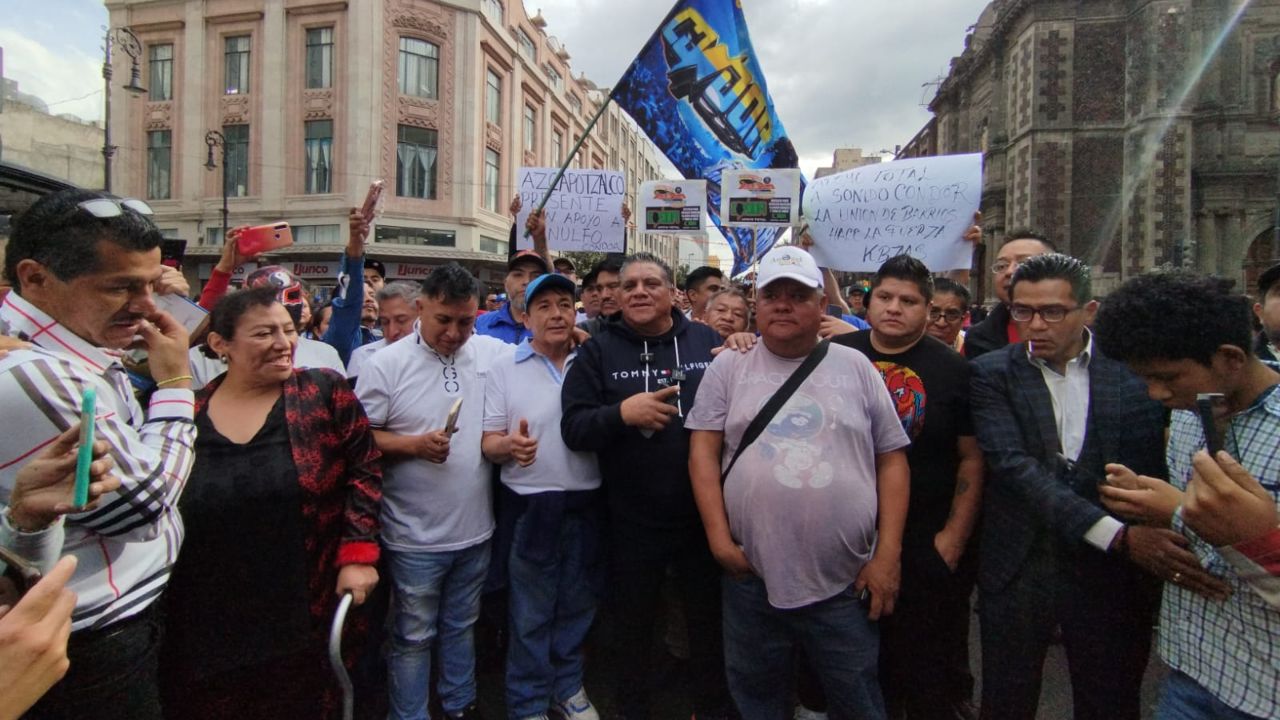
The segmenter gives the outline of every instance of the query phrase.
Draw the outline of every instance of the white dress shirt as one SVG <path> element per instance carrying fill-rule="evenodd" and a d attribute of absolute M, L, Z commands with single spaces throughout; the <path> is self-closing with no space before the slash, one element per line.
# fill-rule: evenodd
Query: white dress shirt
<path fill-rule="evenodd" d="M 1086 343 L 1081 352 L 1067 362 L 1064 373 L 1060 374 L 1042 359 L 1031 356 L 1028 342 L 1028 357 L 1030 362 L 1040 370 L 1051 396 L 1056 426 L 1064 457 L 1072 461 L 1078 460 L 1085 441 L 1090 403 L 1090 388 L 1089 367 L 1093 351 L 1093 339 L 1091 333 L 1085 329 Z M 1083 540 L 1104 551 L 1108 550 L 1123 524 L 1110 515 L 1101 519 L 1086 532 Z"/>

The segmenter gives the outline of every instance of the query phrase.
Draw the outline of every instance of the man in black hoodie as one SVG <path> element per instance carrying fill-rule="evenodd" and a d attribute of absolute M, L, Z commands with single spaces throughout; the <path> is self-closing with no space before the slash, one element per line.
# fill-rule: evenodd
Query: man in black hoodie
<path fill-rule="evenodd" d="M 963 354 L 971 360 L 1012 343 L 1021 342 L 1016 325 L 1009 315 L 1009 290 L 1013 275 L 1021 263 L 1034 256 L 1056 252 L 1056 246 L 1043 235 L 1028 229 L 1009 233 L 991 268 L 994 287 L 999 303 L 983 321 L 969 328 L 965 335 Z"/>
<path fill-rule="evenodd" d="M 683 415 L 692 407 L 699 383 L 721 338 L 711 327 L 689 321 L 673 306 L 674 284 L 671 269 L 657 257 L 643 252 L 626 258 L 621 270 L 621 313 L 608 319 L 579 351 L 563 383 L 562 437 L 571 450 L 597 452 L 609 510 L 614 578 L 612 587 L 618 623 L 617 650 L 621 653 L 617 716 L 633 720 L 648 720 L 651 639 L 665 567 L 674 565 L 685 607 L 690 643 L 690 686 L 695 689 L 694 712 L 698 720 L 727 716 L 731 707 L 724 677 L 720 611 L 720 570 L 710 553 L 692 493 L 688 469 L 689 437 L 683 426 Z"/>

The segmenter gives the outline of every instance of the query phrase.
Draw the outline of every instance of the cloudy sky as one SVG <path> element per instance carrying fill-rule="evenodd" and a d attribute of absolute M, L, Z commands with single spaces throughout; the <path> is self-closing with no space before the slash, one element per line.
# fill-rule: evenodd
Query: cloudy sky
<path fill-rule="evenodd" d="M 801 156 L 801 167 L 810 175 L 817 166 L 828 164 L 835 147 L 860 147 L 870 153 L 907 142 L 930 117 L 923 106 L 933 94 L 930 84 L 945 75 L 950 59 L 961 52 L 966 28 L 975 23 L 987 0 L 744 0 L 744 10 L 775 105 Z M 4 76 L 18 81 L 22 90 L 37 95 L 53 106 L 50 111 L 72 113 L 87 119 L 101 118 L 101 27 L 108 17 L 101 0 L 0 0 L 0 47 L 4 47 Z M 526 0 L 531 13 L 540 10 L 548 21 L 547 32 L 558 37 L 569 49 L 575 74 L 581 70 L 603 87 L 614 84 L 670 7 L 665 0 Z"/>

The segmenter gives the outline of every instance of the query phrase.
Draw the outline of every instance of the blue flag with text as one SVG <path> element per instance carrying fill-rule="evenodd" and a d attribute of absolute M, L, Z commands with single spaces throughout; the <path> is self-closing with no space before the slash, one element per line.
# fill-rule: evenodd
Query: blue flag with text
<path fill-rule="evenodd" d="M 757 232 L 754 257 L 751 252 L 751 230 L 723 227 L 719 213 L 721 173 L 727 169 L 797 168 L 798 156 L 775 111 L 749 37 L 739 0 L 679 0 L 669 13 L 611 93 L 612 100 L 625 110 L 686 178 L 707 180 L 707 213 L 724 234 L 734 252 L 734 275 L 738 275 L 773 245 L 782 229 L 762 229 Z"/>

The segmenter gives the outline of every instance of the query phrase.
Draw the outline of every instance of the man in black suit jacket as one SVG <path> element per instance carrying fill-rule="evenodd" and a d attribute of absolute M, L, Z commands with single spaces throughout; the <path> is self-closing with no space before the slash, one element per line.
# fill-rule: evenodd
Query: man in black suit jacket
<path fill-rule="evenodd" d="M 1087 265 L 1065 255 L 1049 254 L 1025 260 L 1012 279 L 1010 311 L 1024 340 L 975 360 L 971 386 L 975 430 L 990 469 L 985 493 L 979 578 L 983 674 L 982 717 L 1001 720 L 1034 719 L 1038 703 L 1043 662 L 1055 625 L 1061 627 L 1071 673 L 1075 718 L 1138 718 L 1140 682 L 1149 657 L 1156 586 L 1126 555 L 1165 549 L 1150 528 L 1127 527 L 1101 507 L 1096 486 L 1106 479 L 1106 463 L 1122 463 L 1140 474 L 1164 478 L 1163 407 L 1147 398 L 1144 384 L 1122 365 L 1099 354 L 1086 327 L 1095 313 Z"/>
<path fill-rule="evenodd" d="M 992 279 L 996 295 L 999 302 L 981 322 L 975 324 L 966 331 L 964 349 L 965 356 L 972 360 L 984 354 L 1004 347 L 1015 341 L 1016 334 L 1009 331 L 1014 326 L 1008 313 L 1010 283 L 1015 272 L 1021 263 L 1032 257 L 1056 251 L 1054 245 L 1044 235 L 1029 229 L 1023 229 L 1009 233 L 992 266 Z"/>

